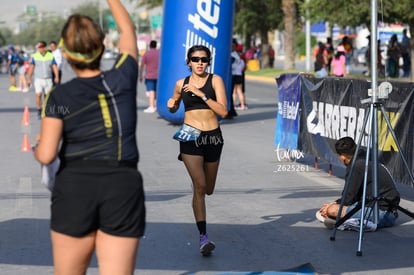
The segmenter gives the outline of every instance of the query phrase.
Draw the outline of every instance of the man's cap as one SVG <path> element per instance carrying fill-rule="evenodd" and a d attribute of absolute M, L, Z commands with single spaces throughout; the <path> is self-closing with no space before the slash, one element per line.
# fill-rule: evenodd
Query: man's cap
<path fill-rule="evenodd" d="M 36 44 L 36 48 L 42 48 L 46 47 L 46 43 L 44 42 L 39 42 Z"/>
<path fill-rule="evenodd" d="M 13 45 L 9 45 L 8 48 L 10 50 L 15 50 L 14 46 Z"/>

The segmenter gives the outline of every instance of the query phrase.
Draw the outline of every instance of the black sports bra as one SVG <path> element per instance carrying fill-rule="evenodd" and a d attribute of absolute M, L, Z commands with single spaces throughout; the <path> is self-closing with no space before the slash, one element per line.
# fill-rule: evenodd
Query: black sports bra
<path fill-rule="evenodd" d="M 185 92 L 182 88 L 181 92 L 183 103 L 184 103 L 185 111 L 200 109 L 210 109 L 210 108 L 205 102 L 203 99 L 197 96 L 190 92 Z M 209 75 L 206 82 L 204 86 L 199 89 L 200 90 L 205 93 L 207 97 L 216 100 L 216 97 L 215 92 L 212 86 L 212 80 L 213 74 L 209 74 Z M 184 81 L 183 85 L 188 84 L 190 76 L 187 76 Z"/>

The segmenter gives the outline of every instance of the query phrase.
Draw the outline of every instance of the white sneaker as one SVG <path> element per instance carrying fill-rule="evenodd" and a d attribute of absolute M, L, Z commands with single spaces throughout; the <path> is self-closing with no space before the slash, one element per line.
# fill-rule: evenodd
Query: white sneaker
<path fill-rule="evenodd" d="M 156 108 L 150 106 L 150 107 L 147 108 L 143 111 L 146 113 L 152 113 L 156 112 Z"/>
<path fill-rule="evenodd" d="M 322 216 L 320 211 L 318 210 L 315 215 L 318 221 L 319 220 L 322 224 L 324 222 L 325 218 Z"/>

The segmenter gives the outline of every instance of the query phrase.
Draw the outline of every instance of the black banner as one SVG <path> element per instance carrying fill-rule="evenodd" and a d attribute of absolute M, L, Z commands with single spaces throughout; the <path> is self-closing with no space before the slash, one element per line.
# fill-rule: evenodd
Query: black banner
<path fill-rule="evenodd" d="M 413 107 L 414 83 L 392 82 L 392 90 L 387 99 L 381 99 L 378 104 L 372 104 L 367 90 L 371 88 L 371 83 L 362 79 L 334 78 L 326 78 L 320 79 L 302 75 L 301 80 L 300 123 L 298 145 L 298 149 L 307 154 L 311 154 L 332 164 L 341 165 L 334 148 L 335 141 L 346 136 L 351 136 L 357 143 L 362 133 L 361 146 L 366 147 L 368 140 L 368 136 L 371 132 L 371 110 L 378 111 L 378 149 L 379 161 L 388 167 L 396 181 L 406 184 L 413 185 L 400 154 L 402 152 L 412 172 L 414 165 L 414 139 L 413 132 L 414 120 Z M 397 143 L 394 139 L 381 110 L 384 106 L 385 114 L 389 119 L 393 130 L 402 149 L 399 153 Z M 367 98 L 367 103 L 360 102 Z"/>

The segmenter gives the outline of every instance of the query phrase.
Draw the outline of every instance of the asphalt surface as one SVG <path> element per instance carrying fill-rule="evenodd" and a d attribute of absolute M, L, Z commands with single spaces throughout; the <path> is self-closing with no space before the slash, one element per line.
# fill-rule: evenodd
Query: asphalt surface
<path fill-rule="evenodd" d="M 147 101 L 143 84 L 138 86 L 138 143 L 141 157 L 139 168 L 143 175 L 146 194 L 147 228 L 139 249 L 135 274 L 149 275 L 156 274 L 195 274 L 199 275 L 232 272 L 243 272 L 280 271 L 310 262 L 319 274 L 414 274 L 414 264 L 412 258 L 414 239 L 413 220 L 401 212 L 397 227 L 365 234 L 362 243 L 362 256 L 356 256 L 358 245 L 358 233 L 337 231 L 335 241 L 331 241 L 332 231 L 327 230 L 315 217 L 315 213 L 322 203 L 336 199 L 340 194 L 343 184 L 343 168 L 334 168 L 334 175 L 330 175 L 323 164 L 315 170 L 311 157 L 304 158 L 295 164 L 278 158 L 273 144 L 276 118 L 277 95 L 275 83 L 263 83 L 256 80 L 247 80 L 249 110 L 239 112 L 239 116 L 232 120 L 224 120 L 221 125 L 225 142 L 215 193 L 207 198 L 208 232 L 217 247 L 212 257 L 202 257 L 198 251 L 198 235 L 191 206 L 192 193 L 190 180 L 182 163 L 177 160 L 178 144 L 171 137 L 177 128 L 155 114 L 143 114 Z M 31 153 L 21 151 L 25 133 L 32 142 L 39 131 L 40 122 L 36 118 L 34 93 L 8 92 L 8 80 L 6 74 L 0 74 L 0 123 L 2 131 L 0 137 L 0 210 L 0 275 L 28 274 L 35 275 L 53 274 L 53 267 L 49 234 L 50 194 L 40 182 L 40 170 Z M 405 186 L 398 186 L 403 196 L 402 206 L 414 210 L 413 190 Z M 21 125 L 24 108 L 27 104 L 30 111 L 30 126 Z M 93 275 L 98 274 L 96 261 L 94 258 L 87 273 Z M 288 171 L 293 168 L 299 172 Z"/>

